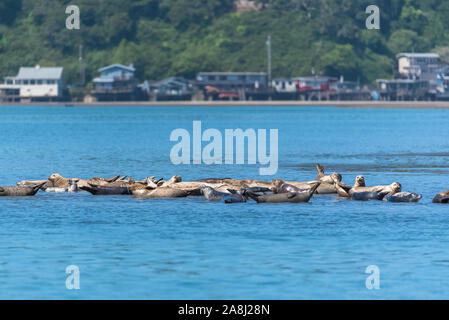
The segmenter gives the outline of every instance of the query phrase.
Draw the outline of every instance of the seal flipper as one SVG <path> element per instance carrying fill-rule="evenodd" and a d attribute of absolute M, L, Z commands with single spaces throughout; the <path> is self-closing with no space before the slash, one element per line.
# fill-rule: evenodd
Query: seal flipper
<path fill-rule="evenodd" d="M 340 197 L 346 198 L 350 198 L 351 197 L 347 191 L 340 185 L 342 184 L 337 183 L 333 184 L 335 185 L 337 193 Z"/>
<path fill-rule="evenodd" d="M 297 193 L 295 192 L 289 192 L 287 197 L 288 199 L 292 199 L 292 198 L 296 197 Z"/>
<path fill-rule="evenodd" d="M 316 182 L 316 183 L 312 185 L 309 191 L 309 194 L 311 198 L 314 195 L 318 188 L 321 184 L 321 182 Z"/>
<path fill-rule="evenodd" d="M 38 184 L 32 187 L 34 194 L 36 194 L 46 183 L 46 182 L 44 183 Z"/>
<path fill-rule="evenodd" d="M 320 164 L 316 164 L 317 176 L 317 180 L 319 180 L 323 177 L 325 176 L 324 169 L 325 168 L 321 165 Z"/>
<path fill-rule="evenodd" d="M 120 177 L 120 175 L 118 175 L 110 179 L 105 179 L 105 181 L 111 183 L 117 181 Z"/>
<path fill-rule="evenodd" d="M 259 202 L 258 199 L 259 197 L 260 196 L 250 191 L 247 191 L 246 194 L 248 197 L 257 202 Z"/>

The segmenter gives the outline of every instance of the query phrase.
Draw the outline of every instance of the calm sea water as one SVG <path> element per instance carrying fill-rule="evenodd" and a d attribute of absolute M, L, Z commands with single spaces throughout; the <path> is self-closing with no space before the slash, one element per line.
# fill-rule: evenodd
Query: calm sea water
<path fill-rule="evenodd" d="M 119 174 L 142 178 L 153 176 L 169 178 L 177 173 L 187 180 L 209 177 L 304 180 L 315 179 L 315 162 L 322 163 L 329 171 L 340 171 L 346 183 L 352 184 L 356 175 L 364 174 L 369 185 L 402 183 L 404 190 L 422 193 L 424 197 L 420 204 L 364 203 L 338 200 L 333 196 L 315 196 L 309 204 L 258 205 L 254 203 L 229 205 L 204 202 L 201 198 L 166 200 L 136 200 L 129 197 L 95 197 L 83 192 L 74 195 L 39 193 L 33 198 L 0 198 L 0 298 L 55 299 L 257 299 L 406 299 L 449 298 L 449 206 L 431 204 L 436 193 L 449 189 L 449 110 L 390 110 L 315 108 L 159 108 L 119 107 L 109 108 L 1 107 L 0 112 L 0 185 L 13 185 L 22 179 L 44 179 L 54 172 L 69 177 L 110 177 Z M 191 129 L 193 120 L 201 120 L 204 128 L 279 129 L 279 171 L 275 177 L 260 177 L 258 166 L 238 165 L 228 166 L 172 165 L 169 159 L 171 131 L 177 128 Z M 380 270 L 381 290 L 367 291 L 365 268 L 376 264 Z M 77 265 L 81 272 L 81 290 L 66 290 L 67 265 Z"/>

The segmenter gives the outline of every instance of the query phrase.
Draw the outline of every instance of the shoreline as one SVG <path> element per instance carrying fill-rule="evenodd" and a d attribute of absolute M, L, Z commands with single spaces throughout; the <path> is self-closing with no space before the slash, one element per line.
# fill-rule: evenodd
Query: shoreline
<path fill-rule="evenodd" d="M 46 102 L 24 103 L 6 103 L 0 104 L 0 107 L 58 107 L 325 107 L 346 108 L 397 109 L 449 109 L 449 101 L 179 101 L 161 102 L 139 101 L 135 102 L 131 101 L 129 102 L 96 102 L 92 103 L 74 102 Z"/>

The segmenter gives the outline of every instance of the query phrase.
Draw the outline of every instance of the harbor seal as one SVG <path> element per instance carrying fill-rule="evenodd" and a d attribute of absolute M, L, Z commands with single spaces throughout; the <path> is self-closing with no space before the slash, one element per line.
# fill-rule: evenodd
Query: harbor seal
<path fill-rule="evenodd" d="M 356 192 L 352 194 L 351 197 L 352 200 L 361 201 L 382 200 L 386 194 L 387 193 L 371 192 Z"/>
<path fill-rule="evenodd" d="M 384 200 L 391 202 L 401 203 L 404 202 L 418 202 L 422 199 L 422 195 L 416 193 L 404 192 L 400 192 L 393 195 L 389 195 L 384 198 Z"/>
<path fill-rule="evenodd" d="M 74 180 L 70 180 L 70 186 L 67 188 L 62 188 L 52 187 L 42 188 L 45 192 L 50 193 L 74 193 L 79 192 L 79 190 L 77 182 Z"/>
<path fill-rule="evenodd" d="M 274 193 L 271 188 L 259 187 L 248 187 L 250 188 L 246 188 L 236 191 L 237 190 L 228 189 L 228 191 L 232 194 L 229 196 L 225 197 L 225 203 L 246 203 L 249 197 L 247 192 L 251 192 L 254 196 L 270 195 L 273 195 Z"/>
<path fill-rule="evenodd" d="M 322 165 L 318 164 L 316 164 L 317 175 L 316 180 L 321 182 L 324 183 L 333 184 L 335 177 L 341 181 L 342 179 L 341 173 L 335 172 L 331 175 L 325 175 L 324 167 Z"/>
<path fill-rule="evenodd" d="M 3 197 L 19 197 L 34 196 L 41 188 L 45 183 L 41 183 L 34 186 L 24 186 L 26 187 L 21 186 L 1 187 L 0 188 L 0 196 Z"/>
<path fill-rule="evenodd" d="M 305 203 L 310 201 L 316 190 L 320 184 L 320 182 L 316 182 L 308 191 L 290 192 L 284 193 L 280 193 L 269 195 L 270 194 L 264 195 L 258 195 L 250 191 L 246 193 L 250 198 L 254 200 L 258 203 Z"/>
<path fill-rule="evenodd" d="M 202 188 L 201 187 L 201 192 L 204 196 L 206 200 L 211 202 L 214 201 L 220 201 L 224 199 L 226 197 L 230 195 L 230 193 L 221 192 L 211 187 L 207 186 Z"/>
<path fill-rule="evenodd" d="M 274 193 L 278 194 L 285 193 L 295 193 L 303 191 L 305 191 L 304 189 L 300 189 L 291 184 L 287 183 L 281 179 L 276 179 L 272 181 L 273 189 L 272 189 Z"/>
<path fill-rule="evenodd" d="M 133 193 L 135 199 L 148 199 L 169 198 L 181 198 L 189 196 L 189 193 L 183 190 L 170 188 L 168 187 L 160 187 L 158 188 L 150 191 L 138 190 L 134 192 Z"/>
<path fill-rule="evenodd" d="M 449 203 L 449 189 L 448 191 L 442 192 L 436 195 L 434 199 L 433 198 L 433 203 L 436 203 L 445 204 Z"/>
<path fill-rule="evenodd" d="M 92 194 L 93 195 L 130 195 L 132 194 L 129 188 L 127 187 L 102 187 L 91 185 L 87 186 L 83 186 L 79 188 Z"/>
<path fill-rule="evenodd" d="M 386 197 L 392 196 L 401 192 L 402 187 L 400 183 L 395 182 L 389 186 L 385 186 L 382 190 L 372 190 L 374 191 L 365 190 L 351 193 L 351 198 L 352 200 L 363 201 L 378 200 L 382 201 L 383 200 L 387 201 Z M 366 188 L 364 189 L 370 189 L 368 188 L 364 187 Z"/>
<path fill-rule="evenodd" d="M 378 193 L 383 193 L 387 194 L 393 191 L 397 193 L 401 192 L 401 185 L 396 182 L 390 185 L 382 185 L 378 186 L 366 187 L 365 180 L 364 176 L 357 176 L 355 180 L 354 186 L 349 188 L 342 184 L 338 183 L 335 179 L 334 184 L 337 190 L 338 195 L 342 197 L 351 198 L 354 193 L 367 193 L 371 192 Z"/>

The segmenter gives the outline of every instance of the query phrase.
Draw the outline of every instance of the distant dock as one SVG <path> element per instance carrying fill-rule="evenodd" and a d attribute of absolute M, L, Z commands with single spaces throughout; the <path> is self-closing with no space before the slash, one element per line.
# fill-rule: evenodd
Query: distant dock
<path fill-rule="evenodd" d="M 72 102 L 68 103 L 55 102 L 51 103 L 47 102 L 43 103 L 5 103 L 0 105 L 0 107 L 11 106 L 43 106 L 66 107 L 125 107 L 129 106 L 146 107 L 326 107 L 349 108 L 363 108 L 386 109 L 449 109 L 449 101 L 186 101 L 156 102 L 145 101 L 143 102 L 134 102 L 105 102 L 83 103 Z"/>

